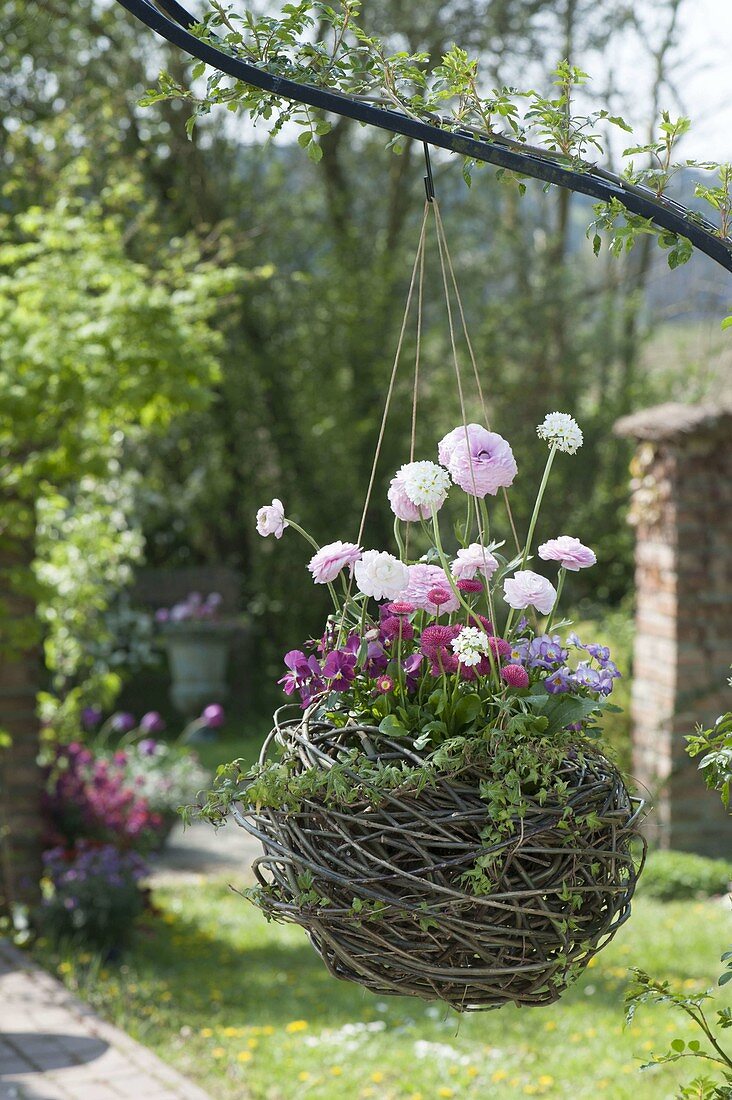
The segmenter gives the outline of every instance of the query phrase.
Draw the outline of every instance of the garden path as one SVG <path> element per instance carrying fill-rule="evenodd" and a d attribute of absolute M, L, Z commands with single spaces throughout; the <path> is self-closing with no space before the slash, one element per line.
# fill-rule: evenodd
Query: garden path
<path fill-rule="evenodd" d="M 242 829 L 231 822 L 217 829 L 204 822 L 197 822 L 185 828 L 182 823 L 176 824 L 164 849 L 152 861 L 151 886 L 195 883 L 203 878 L 231 875 L 234 883 L 249 873 L 251 862 L 261 851 L 261 846 Z"/>
<path fill-rule="evenodd" d="M 33 964 L 26 956 L 6 941 L 0 939 L 0 1100 L 141 1100 L 210 1100 L 209 1095 L 116 1028 L 100 1019 L 90 1008 L 72 996 L 59 981 Z"/>

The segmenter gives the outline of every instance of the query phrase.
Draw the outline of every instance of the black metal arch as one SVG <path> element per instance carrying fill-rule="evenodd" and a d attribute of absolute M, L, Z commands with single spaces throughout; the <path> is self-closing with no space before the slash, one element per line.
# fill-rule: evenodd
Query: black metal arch
<path fill-rule="evenodd" d="M 732 239 L 720 237 L 714 224 L 670 198 L 656 196 L 651 190 L 633 184 L 595 165 L 588 165 L 581 170 L 569 168 L 550 152 L 505 137 L 485 136 L 474 131 L 417 120 L 403 113 L 336 92 L 281 78 L 198 39 L 190 30 L 198 21 L 175 0 L 117 0 L 126 10 L 168 41 L 209 65 L 239 80 L 288 100 L 299 102 L 440 148 L 550 183 L 604 202 L 618 200 L 629 212 L 650 220 L 661 228 L 685 237 L 699 250 L 732 273 Z"/>

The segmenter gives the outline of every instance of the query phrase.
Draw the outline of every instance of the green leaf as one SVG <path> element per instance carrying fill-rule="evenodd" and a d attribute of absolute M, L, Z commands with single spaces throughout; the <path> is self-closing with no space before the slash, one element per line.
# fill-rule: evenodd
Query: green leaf
<path fill-rule="evenodd" d="M 479 695 L 473 693 L 461 697 L 455 707 L 453 713 L 453 723 L 456 731 L 461 727 L 471 722 L 479 716 L 483 710 L 483 703 Z"/>
<path fill-rule="evenodd" d="M 548 719 L 548 725 L 545 732 L 549 734 L 557 732 L 581 721 L 600 708 L 600 704 L 594 700 L 561 694 L 563 695 L 548 695 L 542 699 L 532 696 L 527 698 L 533 712 Z"/>
<path fill-rule="evenodd" d="M 671 1049 L 675 1051 L 680 1052 L 684 1050 L 686 1046 L 685 1041 L 677 1038 L 672 1041 L 670 1045 Z"/>
<path fill-rule="evenodd" d="M 721 328 L 724 330 L 732 327 L 732 315 L 730 315 L 721 322 Z"/>
<path fill-rule="evenodd" d="M 379 730 L 386 735 L 392 737 L 402 737 L 407 735 L 408 731 L 399 721 L 395 715 L 389 713 L 379 724 Z"/>

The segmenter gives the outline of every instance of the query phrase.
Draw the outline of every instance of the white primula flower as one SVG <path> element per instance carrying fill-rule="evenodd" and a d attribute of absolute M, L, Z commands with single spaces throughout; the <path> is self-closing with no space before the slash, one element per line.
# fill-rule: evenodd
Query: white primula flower
<path fill-rule="evenodd" d="M 431 510 L 437 510 L 443 505 L 451 484 L 450 476 L 442 466 L 430 461 L 417 461 L 402 466 L 399 472 L 403 489 L 410 501 L 416 506 L 421 506 Z"/>
<path fill-rule="evenodd" d="M 557 412 L 547 414 L 543 422 L 537 428 L 537 436 L 554 446 L 560 451 L 573 455 L 583 444 L 583 434 L 577 423 L 569 414 Z"/>
<path fill-rule="evenodd" d="M 357 587 L 361 592 L 378 600 L 385 599 L 393 600 L 403 592 L 409 581 L 409 571 L 407 566 L 391 554 L 374 550 L 368 550 L 363 553 L 359 561 L 355 563 L 354 570 Z"/>
<path fill-rule="evenodd" d="M 489 642 L 488 635 L 483 631 L 474 627 L 464 627 L 459 634 L 452 642 L 452 647 L 460 662 L 466 666 L 476 666 L 482 658 L 489 653 Z"/>

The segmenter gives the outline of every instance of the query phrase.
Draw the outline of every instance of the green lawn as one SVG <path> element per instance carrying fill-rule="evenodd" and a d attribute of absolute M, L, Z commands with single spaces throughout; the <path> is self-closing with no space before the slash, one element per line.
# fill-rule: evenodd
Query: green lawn
<path fill-rule="evenodd" d="M 634 964 L 696 991 L 712 985 L 720 970 L 719 957 L 730 936 L 729 905 L 715 901 L 664 904 L 641 897 L 630 921 L 559 1005 L 538 1010 L 512 1008 L 461 1017 L 415 1000 L 379 998 L 329 976 L 298 929 L 269 924 L 223 882 L 161 890 L 154 896 L 159 909 L 124 960 L 99 967 L 89 955 L 58 954 L 40 944 L 35 955 L 101 1012 L 216 1095 L 243 1100 L 311 1100 L 476 1098 L 530 1095 L 577 1100 L 607 1096 L 617 1100 L 658 1100 L 674 1096 L 674 1082 L 695 1075 L 695 1064 L 639 1072 L 639 1062 L 677 1036 L 696 1037 L 685 1020 L 662 1008 L 642 1008 L 633 1026 L 624 1030 L 622 1002 L 627 967 Z M 719 1003 L 729 1003 L 729 994 L 719 993 Z"/>

